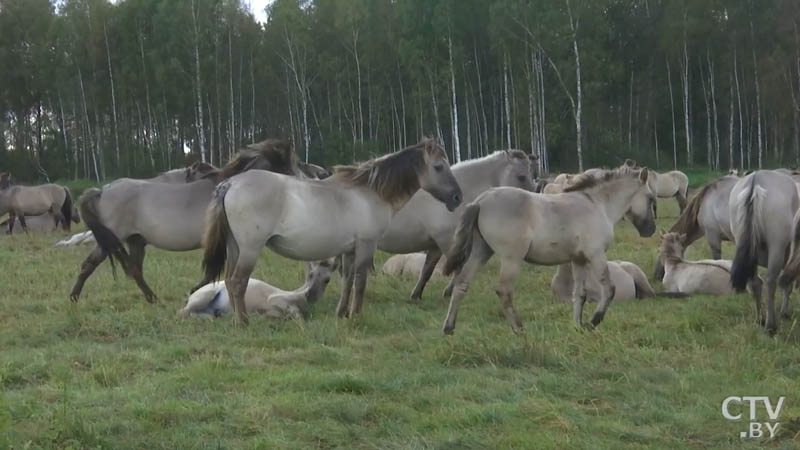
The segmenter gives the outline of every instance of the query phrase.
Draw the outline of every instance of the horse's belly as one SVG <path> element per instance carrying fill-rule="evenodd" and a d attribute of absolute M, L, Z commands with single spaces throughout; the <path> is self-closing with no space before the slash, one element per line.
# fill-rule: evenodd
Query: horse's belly
<path fill-rule="evenodd" d="M 354 248 L 355 242 L 354 238 L 336 239 L 328 237 L 324 238 L 303 236 L 295 238 L 289 236 L 277 235 L 269 239 L 267 246 L 280 255 L 290 259 L 306 261 L 315 261 L 334 257 L 350 251 Z"/>

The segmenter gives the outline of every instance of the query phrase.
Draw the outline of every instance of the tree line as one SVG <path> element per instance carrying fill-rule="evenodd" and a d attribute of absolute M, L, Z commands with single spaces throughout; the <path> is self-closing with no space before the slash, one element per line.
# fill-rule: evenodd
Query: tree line
<path fill-rule="evenodd" d="M 795 0 L 276 0 L 268 6 L 266 23 L 258 23 L 241 0 L 0 0 L 0 170 L 12 170 L 20 179 L 89 178 L 97 180 L 147 175 L 198 160 L 221 165 L 240 147 L 267 137 L 292 138 L 301 159 L 326 165 L 366 159 L 413 144 L 426 135 L 441 141 L 455 162 L 503 148 L 518 148 L 539 155 L 542 172 L 617 165 L 627 156 L 653 167 L 703 166 L 711 170 L 800 165 L 800 3 Z"/>

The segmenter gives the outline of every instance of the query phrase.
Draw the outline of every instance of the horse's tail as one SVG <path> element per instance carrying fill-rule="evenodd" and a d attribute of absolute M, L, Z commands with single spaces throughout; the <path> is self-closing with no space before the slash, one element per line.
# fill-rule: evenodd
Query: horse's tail
<path fill-rule="evenodd" d="M 203 280 L 218 280 L 225 266 L 227 255 L 227 241 L 230 236 L 230 229 L 227 216 L 225 210 L 225 196 L 231 185 L 227 182 L 223 182 L 217 188 L 211 203 L 207 211 L 203 241 L 204 253 L 202 265 L 205 276 Z"/>
<path fill-rule="evenodd" d="M 756 175 L 751 175 L 750 185 L 738 195 L 737 201 L 739 207 L 735 218 L 739 234 L 736 238 L 736 249 L 731 270 L 731 285 L 739 292 L 744 291 L 749 281 L 756 275 L 758 263 L 758 251 L 761 245 L 762 235 L 761 237 L 760 223 L 762 219 L 761 210 L 766 190 L 756 185 Z"/>
<path fill-rule="evenodd" d="M 677 171 L 678 173 L 679 183 L 679 190 L 684 199 L 688 198 L 688 185 L 689 183 L 688 178 L 683 172 L 679 171 Z"/>
<path fill-rule="evenodd" d="M 470 255 L 473 245 L 473 239 L 483 239 L 477 227 L 477 222 L 480 210 L 480 205 L 476 201 L 466 206 L 454 234 L 453 241 L 447 255 L 446 262 L 443 269 L 443 273 L 446 277 L 461 269 L 468 259 Z"/>
<path fill-rule="evenodd" d="M 101 198 L 102 190 L 95 188 L 90 188 L 80 197 L 79 204 L 80 213 L 84 220 L 87 226 L 92 232 L 97 244 L 109 258 L 115 276 L 114 258 L 117 259 L 125 272 L 128 273 L 128 254 L 119 238 L 108 228 L 101 221 L 98 210 L 98 204 Z"/>
<path fill-rule="evenodd" d="M 785 266 L 779 278 L 779 285 L 783 287 L 787 286 L 794 282 L 800 274 L 800 211 L 797 212 L 794 217 L 792 225 L 792 239 L 789 257 Z"/>
<path fill-rule="evenodd" d="M 63 229 L 68 231 L 71 229 L 71 225 L 73 218 L 73 203 L 70 191 L 67 187 L 62 187 L 65 192 L 65 199 L 61 207 L 61 212 L 63 216 L 63 223 L 62 225 Z"/>
<path fill-rule="evenodd" d="M 649 282 L 646 276 L 638 266 L 634 268 L 630 266 L 629 270 L 622 268 L 632 276 L 635 288 L 635 298 L 640 299 L 654 297 L 656 294 Z"/>

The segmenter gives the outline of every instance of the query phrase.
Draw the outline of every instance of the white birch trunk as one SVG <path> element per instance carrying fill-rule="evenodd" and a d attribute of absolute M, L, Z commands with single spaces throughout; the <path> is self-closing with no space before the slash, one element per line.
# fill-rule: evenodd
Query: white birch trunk
<path fill-rule="evenodd" d="M 674 103 L 673 92 L 671 80 L 671 73 L 669 61 L 669 57 L 666 60 L 666 65 L 668 80 L 670 99 L 672 126 L 673 157 L 673 168 L 677 171 L 677 143 L 675 122 Z"/>
<path fill-rule="evenodd" d="M 451 111 L 453 140 L 453 150 L 456 164 L 461 161 L 458 118 L 458 107 L 456 90 L 454 69 L 452 49 L 452 43 L 451 36 L 448 34 L 448 46 L 449 62 L 452 99 L 452 107 Z"/>
<path fill-rule="evenodd" d="M 201 161 L 206 162 L 206 154 L 203 117 L 202 95 L 201 72 L 199 52 L 199 39 L 200 41 L 198 19 L 199 15 L 198 6 L 195 0 L 191 1 L 194 37 L 195 80 L 196 100 L 197 128 L 196 126 L 199 149 L 201 156 Z M 230 49 L 230 41 L 229 46 Z"/>

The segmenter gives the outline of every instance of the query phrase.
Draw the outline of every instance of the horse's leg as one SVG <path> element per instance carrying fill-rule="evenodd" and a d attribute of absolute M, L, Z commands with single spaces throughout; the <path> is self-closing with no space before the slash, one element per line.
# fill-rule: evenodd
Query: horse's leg
<path fill-rule="evenodd" d="M 84 261 L 81 266 L 81 271 L 70 294 L 71 301 L 76 302 L 80 296 L 81 292 L 86 280 L 105 259 L 107 255 L 105 253 L 97 244 L 93 250 Z"/>
<path fill-rule="evenodd" d="M 446 287 L 443 292 L 443 297 L 446 298 L 451 296 L 455 285 L 455 279 L 459 272 L 457 272 L 451 279 Z"/>
<path fill-rule="evenodd" d="M 680 212 L 682 214 L 686 206 L 687 200 L 684 195 L 680 192 L 680 188 L 675 196 L 676 199 L 679 206 Z"/>
<path fill-rule="evenodd" d="M 337 308 L 337 317 L 347 317 L 349 308 L 352 287 L 354 275 L 354 266 L 355 252 L 353 252 L 342 254 L 342 262 L 340 270 L 341 276 L 341 288 L 340 299 Z"/>
<path fill-rule="evenodd" d="M 782 318 L 787 320 L 791 318 L 791 313 L 789 303 L 789 299 L 793 289 L 793 284 L 790 283 L 786 286 L 782 286 L 782 303 L 781 307 L 780 314 Z"/>
<path fill-rule="evenodd" d="M 717 260 L 721 259 L 721 237 L 718 231 L 706 232 L 705 236 L 708 242 L 712 255 L 712 259 Z"/>
<path fill-rule="evenodd" d="M 748 287 L 751 292 L 755 304 L 756 320 L 756 324 L 760 326 L 764 325 L 763 319 L 761 311 L 761 301 L 763 282 L 759 276 L 756 276 L 748 282 Z"/>
<path fill-rule="evenodd" d="M 411 300 L 417 302 L 421 301 L 423 291 L 426 285 L 433 273 L 437 264 L 442 256 L 442 252 L 438 248 L 427 251 L 425 262 L 422 271 L 421 271 L 416 285 L 411 295 Z"/>
<path fill-rule="evenodd" d="M 612 301 L 615 294 L 615 287 L 611 280 L 606 258 L 603 256 L 596 258 L 590 262 L 591 269 L 597 277 L 602 289 L 603 297 L 596 308 L 591 320 L 592 327 L 598 326 L 603 320 L 608 307 Z"/>
<path fill-rule="evenodd" d="M 510 257 L 506 256 L 501 260 L 500 276 L 496 293 L 499 299 L 502 303 L 503 311 L 515 334 L 520 334 L 522 331 L 522 325 L 513 306 L 512 301 L 513 297 L 514 283 L 520 271 L 521 267 L 522 258 Z"/>
<path fill-rule="evenodd" d="M 767 285 L 766 312 L 765 331 L 771 336 L 777 332 L 778 327 L 778 323 L 776 319 L 774 300 L 778 277 L 783 265 L 785 256 L 784 246 L 770 246 L 767 269 L 767 276 L 766 281 Z"/>
<path fill-rule="evenodd" d="M 14 224 L 16 220 L 16 215 L 15 213 L 12 209 L 9 213 L 8 232 L 7 231 L 8 236 L 13 234 L 13 230 Z"/>
<path fill-rule="evenodd" d="M 24 215 L 25 214 L 17 214 L 17 216 L 23 229 L 26 234 L 30 234 L 29 233 L 26 221 Z"/>
<path fill-rule="evenodd" d="M 260 251 L 263 245 L 247 246 L 240 245 L 235 259 L 234 260 L 228 252 L 230 268 L 227 273 L 225 281 L 226 288 L 228 292 L 230 303 L 236 313 L 236 321 L 244 325 L 248 324 L 249 320 L 245 302 L 245 296 L 250 276 L 258 259 Z M 232 245 L 228 245 L 229 250 Z"/>
<path fill-rule="evenodd" d="M 461 301 L 468 291 L 469 285 L 479 269 L 487 262 L 494 252 L 483 239 L 473 238 L 473 243 L 470 255 L 460 272 L 455 277 L 453 281 L 454 286 L 451 297 L 447 316 L 443 328 L 444 334 L 449 335 L 453 334 L 455 326 L 459 305 Z"/>
<path fill-rule="evenodd" d="M 353 301 L 350 307 L 350 317 L 361 312 L 363 304 L 363 299 L 370 267 L 372 267 L 374 253 L 378 242 L 368 242 L 370 243 L 357 244 L 353 268 L 354 276 L 354 292 Z"/>
<path fill-rule="evenodd" d="M 572 263 L 573 281 L 573 292 L 572 296 L 573 312 L 573 319 L 578 327 L 583 327 L 582 317 L 583 311 L 583 307 L 586 301 L 586 291 L 585 287 L 588 269 L 585 264 L 580 264 Z"/>
<path fill-rule="evenodd" d="M 156 296 L 143 278 L 143 262 L 145 255 L 145 251 L 146 241 L 139 235 L 128 237 L 127 241 L 129 248 L 129 275 L 133 278 L 144 295 L 146 300 L 151 304 L 155 300 Z"/>

